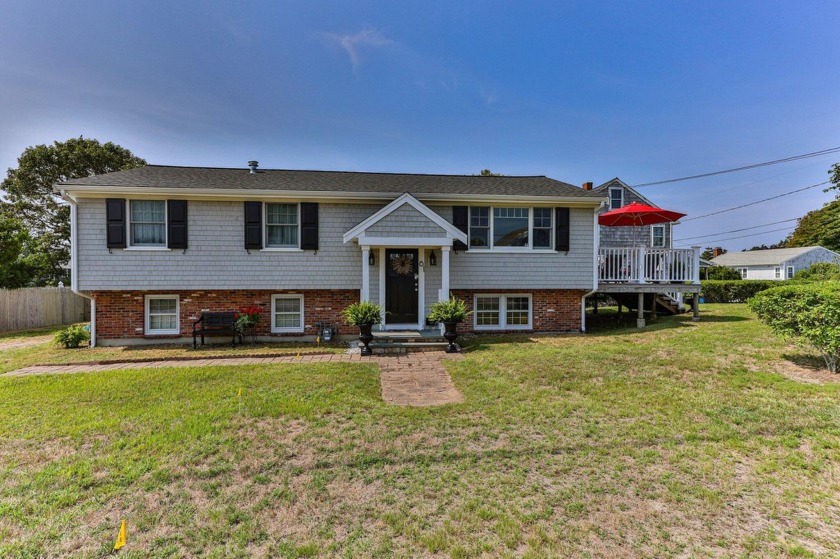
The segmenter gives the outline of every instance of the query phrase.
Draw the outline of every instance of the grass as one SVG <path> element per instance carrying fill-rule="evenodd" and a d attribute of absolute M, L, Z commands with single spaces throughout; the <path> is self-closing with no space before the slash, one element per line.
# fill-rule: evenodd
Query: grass
<path fill-rule="evenodd" d="M 231 347 L 229 343 L 215 343 L 193 350 L 191 344 L 185 345 L 166 344 L 122 347 L 97 347 L 92 349 L 88 347 L 69 350 L 54 345 L 52 341 L 54 334 L 65 327 L 61 326 L 44 329 L 0 335 L 0 374 L 30 365 L 41 364 L 61 364 L 119 360 L 134 361 L 161 359 L 227 357 L 264 354 L 317 352 L 344 352 L 346 348 L 338 343 L 316 345 L 310 342 L 289 342 L 251 345 L 245 344 Z"/>
<path fill-rule="evenodd" d="M 129 538 L 121 555 L 129 557 L 478 557 L 819 557 L 840 555 L 836 532 L 840 517 L 836 498 L 840 485 L 840 383 L 799 383 L 787 374 L 812 358 L 781 344 L 740 305 L 706 305 L 702 323 L 679 317 L 661 319 L 644 332 L 604 326 L 586 336 L 473 338 L 465 358 L 447 365 L 466 403 L 430 409 L 390 407 L 381 402 L 377 367 L 363 364 L 276 365 L 162 369 L 0 379 L 0 557 L 102 557 L 110 551 L 121 517 L 129 521 Z M 242 388 L 241 410 L 236 394 Z"/>

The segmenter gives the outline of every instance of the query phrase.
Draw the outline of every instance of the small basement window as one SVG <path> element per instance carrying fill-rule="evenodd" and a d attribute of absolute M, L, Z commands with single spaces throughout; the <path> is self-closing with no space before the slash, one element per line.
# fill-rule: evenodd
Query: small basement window
<path fill-rule="evenodd" d="M 531 296 L 527 294 L 481 294 L 475 296 L 474 305 L 474 327 L 478 330 L 521 329 L 531 329 L 532 317 Z"/>
<path fill-rule="evenodd" d="M 271 300 L 272 302 L 272 316 L 271 331 L 274 333 L 304 333 L 303 295 L 273 295 Z"/>
<path fill-rule="evenodd" d="M 161 335 L 180 334 L 179 307 L 179 297 L 176 295 L 148 295 L 145 299 L 145 334 L 150 335 Z"/>

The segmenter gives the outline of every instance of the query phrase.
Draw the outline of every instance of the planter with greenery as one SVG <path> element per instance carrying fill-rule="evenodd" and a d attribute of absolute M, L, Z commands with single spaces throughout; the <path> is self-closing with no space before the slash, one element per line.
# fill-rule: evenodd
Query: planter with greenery
<path fill-rule="evenodd" d="M 67 328 L 56 333 L 54 340 L 55 345 L 63 345 L 66 349 L 79 348 L 83 342 L 88 342 L 90 339 L 90 332 L 82 325 L 72 325 Z"/>
<path fill-rule="evenodd" d="M 368 344 L 373 340 L 372 330 L 372 326 L 382 322 L 382 310 L 380 305 L 367 301 L 354 303 L 347 307 L 341 314 L 342 317 L 349 325 L 358 326 L 360 330 L 360 334 L 359 338 L 363 345 L 361 349 L 361 355 L 366 356 L 372 355 Z"/>
<path fill-rule="evenodd" d="M 451 297 L 448 301 L 440 301 L 432 304 L 429 319 L 435 323 L 443 323 L 445 326 L 444 336 L 448 343 L 447 352 L 452 353 L 458 352 L 458 348 L 454 343 L 457 336 L 457 324 L 464 321 L 470 312 L 467 309 L 466 302 L 455 297 Z"/>
<path fill-rule="evenodd" d="M 255 306 L 240 308 L 237 312 L 235 326 L 236 330 L 242 335 L 250 335 L 253 343 L 256 343 L 256 327 L 259 322 L 262 308 Z"/>

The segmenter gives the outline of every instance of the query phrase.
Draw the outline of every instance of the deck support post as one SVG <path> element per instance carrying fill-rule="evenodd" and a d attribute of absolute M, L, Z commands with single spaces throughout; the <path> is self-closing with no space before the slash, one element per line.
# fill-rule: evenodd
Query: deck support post
<path fill-rule="evenodd" d="M 656 294 L 651 292 L 652 298 L 650 311 L 651 313 L 651 319 L 652 323 L 654 321 L 658 318 L 656 310 Z"/>
<path fill-rule="evenodd" d="M 699 304 L 700 294 L 699 292 L 694 295 L 692 303 L 693 316 L 692 319 L 694 321 L 700 321 L 699 308 Z"/>
<path fill-rule="evenodd" d="M 638 295 L 638 299 L 637 306 L 638 310 L 637 319 L 637 328 L 645 328 L 644 309 L 644 293 L 640 292 Z"/>

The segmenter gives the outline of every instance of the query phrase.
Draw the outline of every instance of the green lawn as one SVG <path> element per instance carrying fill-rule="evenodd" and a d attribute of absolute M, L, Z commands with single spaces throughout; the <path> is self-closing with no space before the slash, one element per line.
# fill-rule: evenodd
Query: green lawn
<path fill-rule="evenodd" d="M 740 305 L 706 305 L 700 324 L 683 317 L 661 319 L 647 331 L 606 327 L 585 336 L 474 338 L 464 359 L 447 365 L 466 403 L 431 409 L 405 409 L 382 404 L 376 366 L 344 364 L 178 368 L 0 379 L 0 557 L 102 557 L 110 551 L 121 518 L 129 520 L 128 544 L 120 554 L 129 557 L 764 557 L 840 557 L 840 507 L 840 383 L 805 381 L 816 358 L 781 344 Z M 243 392 L 241 414 L 236 395 Z"/>

